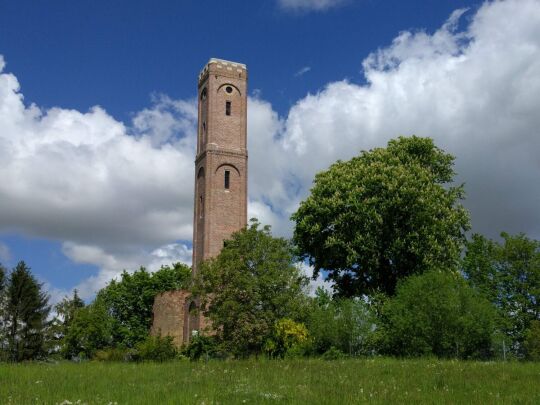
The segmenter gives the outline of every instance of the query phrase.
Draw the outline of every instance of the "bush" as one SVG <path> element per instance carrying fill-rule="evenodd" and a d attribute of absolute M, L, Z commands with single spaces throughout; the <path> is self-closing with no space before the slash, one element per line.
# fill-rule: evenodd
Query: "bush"
<path fill-rule="evenodd" d="M 379 349 L 386 354 L 401 356 L 429 356 L 465 358 L 486 358 L 491 356 L 492 340 L 495 329 L 495 311 L 491 304 L 468 285 L 464 279 L 458 274 L 447 272 L 431 271 L 424 274 L 410 277 L 398 285 L 396 296 L 390 299 L 384 304 L 377 333 Z"/>
<path fill-rule="evenodd" d="M 174 359 L 177 355 L 177 349 L 173 342 L 173 338 L 169 336 L 164 337 L 158 336 L 149 336 L 144 340 L 136 345 L 136 351 L 134 357 L 135 360 L 144 361 L 160 361 L 160 362 Z"/>
<path fill-rule="evenodd" d="M 102 361 L 112 361 L 117 362 L 128 361 L 132 360 L 133 354 L 133 350 L 126 349 L 120 348 L 107 348 L 105 349 L 96 351 L 94 355 L 93 360 Z"/>
<path fill-rule="evenodd" d="M 331 348 L 324 353 L 321 357 L 324 360 L 337 360 L 345 358 L 346 356 L 342 351 L 332 346 Z"/>
<path fill-rule="evenodd" d="M 302 355 L 304 350 L 301 346 L 306 344 L 308 339 L 308 331 L 304 324 L 296 322 L 288 318 L 284 318 L 277 321 L 274 327 L 273 336 L 266 341 L 265 346 L 265 350 L 270 357 L 285 357 L 288 353 L 288 357 L 298 357 Z"/>
<path fill-rule="evenodd" d="M 198 334 L 191 338 L 190 343 L 183 349 L 183 354 L 191 360 L 194 361 L 198 360 L 202 358 L 206 359 L 212 358 L 221 357 L 221 353 L 218 347 L 216 340 L 214 336 L 206 336 Z"/>

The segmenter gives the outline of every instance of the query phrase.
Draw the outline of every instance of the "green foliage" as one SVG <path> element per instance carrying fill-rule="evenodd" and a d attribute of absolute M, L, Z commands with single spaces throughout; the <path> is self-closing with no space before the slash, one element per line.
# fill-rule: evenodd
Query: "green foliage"
<path fill-rule="evenodd" d="M 507 337 L 507 345 L 515 355 L 522 356 L 526 355 L 523 343 L 527 332 L 533 320 L 540 320 L 540 241 L 532 240 L 521 234 L 512 236 L 502 232 L 503 243 L 498 243 L 479 235 L 473 235 L 472 239 L 467 243 L 467 251 L 463 261 L 463 270 L 470 283 L 487 297 L 497 307 L 500 317 L 500 328 Z"/>
<path fill-rule="evenodd" d="M 55 305 L 54 310 L 55 308 L 56 315 L 51 324 L 49 332 L 49 343 L 52 347 L 49 351 L 52 353 L 56 352 L 64 343 L 65 336 L 66 336 L 75 316 L 76 311 L 85 306 L 85 304 L 79 296 L 77 291 L 75 288 L 72 298 L 64 297 L 61 302 Z"/>
<path fill-rule="evenodd" d="M 95 352 L 92 359 L 98 361 L 119 362 L 128 361 L 133 359 L 133 349 L 118 348 L 110 347 L 99 350 Z"/>
<path fill-rule="evenodd" d="M 31 273 L 29 267 L 21 260 L 10 274 L 7 286 L 6 309 L 7 338 L 9 359 L 16 362 L 39 358 L 45 356 L 45 338 L 48 325 L 47 318 L 50 311 L 47 294 L 42 291 L 42 285 L 38 283 Z"/>
<path fill-rule="evenodd" d="M 437 148 L 430 138 L 408 137 L 389 141 L 387 148 L 376 148 L 346 162 L 338 161 L 327 170 L 316 175 L 311 194 L 291 217 L 296 222 L 294 240 L 303 258 L 307 258 L 314 267 L 316 276 L 322 269 L 329 271 L 329 276 L 336 284 L 337 292 L 344 296 L 359 296 L 379 291 L 392 295 L 399 279 L 434 268 L 455 268 L 465 239 L 463 234 L 469 227 L 468 213 L 458 202 L 464 197 L 463 186 L 450 186 L 454 176 L 453 165 L 454 157 Z"/>
<path fill-rule="evenodd" d="M 112 319 L 112 334 L 114 344 L 126 347 L 134 347 L 137 343 L 146 339 L 152 320 L 152 308 L 155 296 L 164 291 L 186 288 L 188 284 L 191 272 L 189 267 L 180 263 L 176 263 L 172 267 L 164 266 L 156 272 L 150 273 L 142 267 L 133 273 L 123 272 L 119 281 L 112 280 L 108 286 L 99 291 L 96 298 L 106 309 Z"/>
<path fill-rule="evenodd" d="M 314 354 L 322 354 L 333 348 L 349 355 L 356 356 L 368 353 L 368 340 L 373 332 L 374 324 L 374 318 L 367 304 L 360 299 L 331 298 L 329 294 L 323 290 L 319 289 L 310 309 L 307 324 L 310 335 Z"/>
<path fill-rule="evenodd" d="M 215 259 L 203 263 L 193 291 L 201 297 L 202 306 L 217 332 L 217 336 L 223 344 L 226 351 L 240 357 L 261 353 L 264 343 L 271 335 L 276 321 L 283 318 L 297 319 L 302 311 L 305 300 L 302 290 L 307 281 L 295 265 L 296 261 L 290 243 L 284 239 L 271 237 L 269 226 L 259 229 L 259 223 L 255 220 L 251 220 L 251 225 L 233 234 Z"/>
<path fill-rule="evenodd" d="M 486 358 L 490 356 L 493 334 L 495 330 L 495 311 L 489 302 L 469 286 L 459 274 L 436 271 L 431 271 L 423 274 L 410 277 L 399 284 L 395 297 L 389 298 L 384 305 L 377 335 L 377 343 L 383 353 L 400 356 L 425 356 L 452 357 L 465 359 L 474 358 Z"/>
<path fill-rule="evenodd" d="M 219 345 L 214 336 L 207 336 L 199 333 L 191 337 L 188 345 L 183 349 L 183 354 L 193 361 L 203 359 L 207 360 L 211 358 L 220 357 L 221 354 L 219 349 Z"/>
<path fill-rule="evenodd" d="M 174 359 L 177 354 L 177 350 L 173 342 L 173 338 L 169 336 L 164 337 L 158 336 L 147 336 L 145 340 L 136 344 L 136 359 L 146 361 L 159 361 L 161 362 Z"/>
<path fill-rule="evenodd" d="M 333 346 L 332 346 L 326 351 L 325 351 L 321 357 L 324 360 L 330 361 L 335 360 L 340 360 L 345 358 L 346 356 L 342 351 Z"/>
<path fill-rule="evenodd" d="M 529 328 L 525 335 L 525 340 L 524 345 L 526 353 L 528 359 L 536 361 L 540 361 L 540 321 L 535 320 L 530 323 Z"/>
<path fill-rule="evenodd" d="M 7 270 L 0 264 L 0 361 L 7 360 L 8 354 L 4 347 L 7 335 L 6 325 L 6 297 L 5 293 L 6 281 Z"/>
<path fill-rule="evenodd" d="M 93 358 L 96 352 L 111 346 L 113 342 L 113 320 L 108 313 L 106 308 L 100 300 L 93 303 L 83 308 L 78 309 L 75 313 L 72 321 L 63 340 L 62 353 L 66 358 L 84 358 L 89 359 Z"/>
<path fill-rule="evenodd" d="M 288 318 L 284 318 L 277 321 L 274 327 L 273 336 L 267 340 L 264 347 L 269 356 L 274 358 L 279 357 L 284 357 L 288 353 L 297 352 L 301 351 L 302 346 L 306 344 L 308 340 L 308 331 L 305 325 Z"/>

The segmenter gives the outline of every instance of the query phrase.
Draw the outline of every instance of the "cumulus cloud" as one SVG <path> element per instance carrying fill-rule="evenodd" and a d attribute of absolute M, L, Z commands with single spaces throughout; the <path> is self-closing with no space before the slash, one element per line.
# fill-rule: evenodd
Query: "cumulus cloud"
<path fill-rule="evenodd" d="M 349 0 L 278 0 L 278 4 L 283 8 L 287 10 L 302 11 L 322 11 L 339 6 L 344 4 Z"/>
<path fill-rule="evenodd" d="M 284 167 L 275 171 L 282 176 L 283 195 L 278 198 L 286 203 L 274 204 L 271 193 L 263 193 L 256 198 L 270 207 L 280 206 L 283 212 L 281 227 L 287 227 L 288 217 L 300 199 L 306 196 L 315 173 L 326 168 L 337 159 L 349 159 L 363 150 L 385 145 L 388 140 L 399 135 L 416 135 L 433 137 L 439 146 L 455 155 L 459 182 L 465 182 L 467 194 L 466 206 L 471 210 L 474 230 L 495 238 L 500 231 L 525 232 L 536 238 L 540 237 L 540 188 L 538 181 L 540 174 L 540 116 L 537 111 L 540 100 L 540 2 L 533 0 L 487 2 L 469 17 L 470 24 L 463 30 L 458 30 L 458 22 L 465 10 L 456 10 L 436 32 L 402 31 L 391 44 L 376 51 L 363 60 L 363 70 L 367 84 L 357 85 L 345 80 L 331 83 L 316 94 L 311 94 L 295 103 L 282 123 L 282 133 L 274 135 L 273 146 L 279 150 Z M 265 149 L 264 154 L 272 156 L 276 153 Z M 254 157 L 255 165 L 264 164 Z M 257 150 L 250 150 L 252 157 Z"/>
<path fill-rule="evenodd" d="M 272 225 L 276 235 L 290 236 L 293 229 L 288 218 L 308 192 L 315 174 L 339 159 L 348 159 L 366 149 L 381 146 L 398 135 L 432 136 L 440 147 L 455 155 L 459 182 L 466 182 L 467 206 L 471 211 L 474 230 L 495 238 L 500 231 L 525 232 L 540 239 L 540 185 L 540 130 L 540 2 L 533 0 L 511 0 L 485 3 L 474 13 L 459 9 L 435 32 L 403 31 L 391 43 L 364 58 L 362 65 L 366 84 L 358 85 L 345 80 L 332 83 L 296 102 L 285 117 L 280 117 L 268 102 L 256 96 L 249 99 L 248 119 L 249 177 L 249 213 Z M 25 106 L 15 74 L 5 72 L 5 63 L 0 56 L 0 199 L 0 229 L 62 240 L 64 253 L 75 262 L 97 264 L 102 272 L 78 286 L 87 297 L 121 271 L 179 260 L 190 263 L 192 230 L 193 166 L 196 115 L 195 100 L 172 100 L 164 96 L 155 96 L 150 107 L 136 114 L 130 124 L 119 122 L 98 106 L 87 112 L 58 108 L 44 110 L 32 104 Z M 466 12 L 469 24 L 461 30 L 458 23 Z"/>
<path fill-rule="evenodd" d="M 0 57 L 0 175 L 0 230 L 17 232 L 65 241 L 64 250 L 75 261 L 98 265 L 102 269 L 98 278 L 103 281 L 125 268 L 132 269 L 160 258 L 165 262 L 177 258 L 177 253 L 170 257 L 163 254 L 175 242 L 181 240 L 190 241 L 192 234 L 192 208 L 194 143 L 197 114 L 194 100 L 175 101 L 163 96 L 155 96 L 151 107 L 136 114 L 130 127 L 116 120 L 98 106 L 85 113 L 56 107 L 44 111 L 33 104 L 25 106 L 16 76 L 6 72 L 4 60 Z M 148 254 L 133 254 L 150 250 Z"/>

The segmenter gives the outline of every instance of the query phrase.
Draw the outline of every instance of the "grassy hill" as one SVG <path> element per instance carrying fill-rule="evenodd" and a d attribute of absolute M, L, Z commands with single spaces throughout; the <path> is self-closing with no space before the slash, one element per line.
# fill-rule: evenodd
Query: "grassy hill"
<path fill-rule="evenodd" d="M 374 359 L 329 361 L 317 360 L 256 361 L 217 361 L 194 363 L 183 361 L 164 363 L 109 363 L 91 362 L 79 364 L 69 363 L 47 364 L 0 364 L 0 404 L 116 404 L 219 404 L 254 403 L 342 404 L 367 402 L 378 403 L 540 403 L 540 363 L 463 362 L 459 361 Z"/>

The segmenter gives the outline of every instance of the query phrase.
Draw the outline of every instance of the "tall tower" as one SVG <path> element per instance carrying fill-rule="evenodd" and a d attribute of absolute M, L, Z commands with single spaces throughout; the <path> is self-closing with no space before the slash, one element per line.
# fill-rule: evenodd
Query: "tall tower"
<path fill-rule="evenodd" d="M 197 148 L 195 163 L 195 189 L 193 251 L 192 271 L 196 275 L 202 261 L 218 255 L 226 239 L 246 225 L 247 221 L 247 81 L 247 70 L 245 65 L 211 58 L 199 75 L 198 84 L 198 125 Z M 171 336 L 178 346 L 189 342 L 193 331 L 211 327 L 203 316 L 196 311 L 198 301 L 187 289 L 162 292 L 155 297 L 153 308 L 153 321 L 150 333 L 154 336 Z"/>
<path fill-rule="evenodd" d="M 197 272 L 201 262 L 219 254 L 225 240 L 234 232 L 245 226 L 247 222 L 247 70 L 244 64 L 211 58 L 199 75 L 198 86 L 198 125 L 197 152 L 195 162 L 195 186 L 193 252 L 193 273 Z"/>

